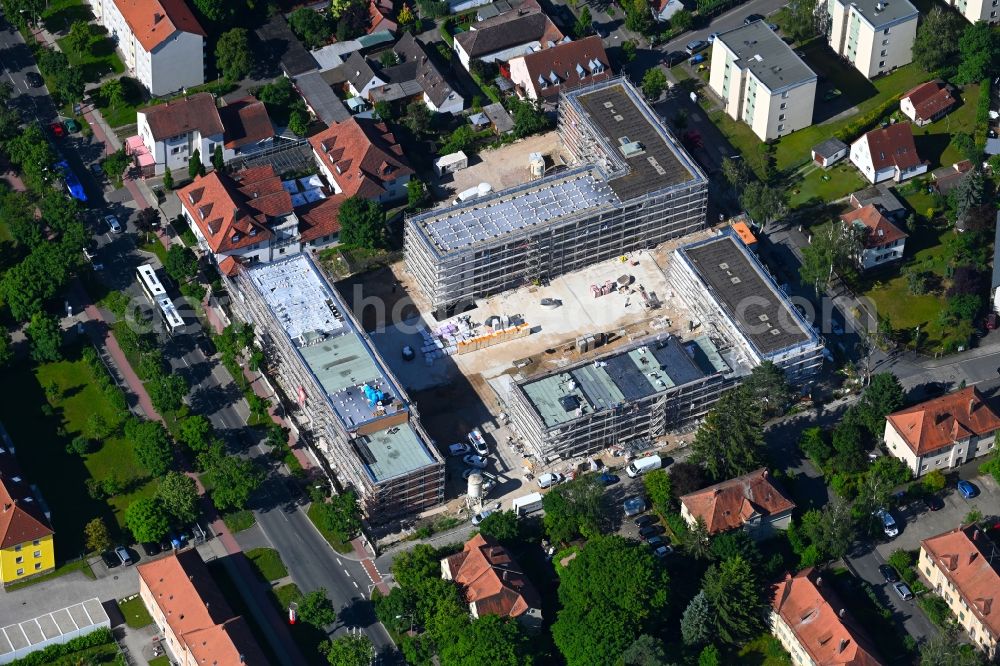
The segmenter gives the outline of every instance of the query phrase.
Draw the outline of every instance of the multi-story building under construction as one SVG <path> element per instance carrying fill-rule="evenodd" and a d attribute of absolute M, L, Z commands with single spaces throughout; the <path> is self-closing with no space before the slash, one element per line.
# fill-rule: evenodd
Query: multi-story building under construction
<path fill-rule="evenodd" d="M 704 227 L 707 195 L 707 178 L 629 81 L 618 78 L 560 93 L 558 135 L 571 163 L 568 169 L 518 186 L 408 218 L 405 230 L 406 266 L 437 312 L 446 313 L 458 305 L 471 305 L 476 299 L 541 281 L 690 233 Z"/>
<path fill-rule="evenodd" d="M 313 441 L 342 485 L 355 488 L 367 519 L 377 523 L 399 515 L 420 511 L 444 501 L 444 463 L 423 428 L 414 406 L 352 314 L 322 276 L 309 256 L 301 254 L 272 263 L 255 264 L 241 270 L 230 280 L 233 313 L 254 325 L 255 334 L 269 360 L 269 368 L 286 393 L 298 402 L 297 418 L 311 432 Z"/>
<path fill-rule="evenodd" d="M 535 455 L 544 460 L 575 457 L 594 453 L 606 448 L 653 441 L 671 430 L 704 416 L 722 392 L 733 386 L 746 371 L 726 350 L 721 350 L 706 335 L 684 342 L 673 334 L 646 340 L 606 355 L 538 376 L 520 380 L 510 386 L 506 401 L 512 423 Z"/>

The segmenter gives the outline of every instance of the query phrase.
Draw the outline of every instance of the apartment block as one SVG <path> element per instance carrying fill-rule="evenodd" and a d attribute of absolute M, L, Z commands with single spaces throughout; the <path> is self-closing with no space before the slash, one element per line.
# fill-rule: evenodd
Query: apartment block
<path fill-rule="evenodd" d="M 954 8 L 971 23 L 982 21 L 993 23 L 1000 21 L 1000 0 L 945 0 L 945 4 Z"/>
<path fill-rule="evenodd" d="M 908 0 L 828 0 L 827 5 L 830 21 L 829 44 L 834 51 L 846 59 L 867 78 L 875 77 L 912 62 L 912 49 L 916 34 L 919 12 Z"/>
<path fill-rule="evenodd" d="M 24 477 L 16 460 L 14 446 L 5 429 L 0 424 L 0 501 L 0 581 L 4 586 L 52 572 L 55 567 L 54 532 L 51 526 L 50 516 L 37 491 Z"/>
<path fill-rule="evenodd" d="M 708 179 L 630 82 L 618 78 L 560 92 L 558 128 L 560 142 L 570 161 L 569 169 L 500 191 L 407 218 L 405 229 L 406 266 L 436 311 L 446 314 L 454 305 L 539 282 L 704 228 Z"/>
<path fill-rule="evenodd" d="M 746 123 L 762 141 L 774 139 L 811 125 L 817 81 L 817 76 L 763 20 L 720 34 L 713 43 L 709 87 L 722 98 L 725 112 L 736 120 Z"/>

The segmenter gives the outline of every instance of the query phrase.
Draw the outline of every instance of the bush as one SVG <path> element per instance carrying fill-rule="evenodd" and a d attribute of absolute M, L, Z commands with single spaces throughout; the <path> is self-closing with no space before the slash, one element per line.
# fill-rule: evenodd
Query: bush
<path fill-rule="evenodd" d="M 674 541 L 681 541 L 689 530 L 689 526 L 683 517 L 678 513 L 669 513 L 663 516 L 665 522 L 675 537 Z"/>
<path fill-rule="evenodd" d="M 918 604 L 925 612 L 930 620 L 937 626 L 941 628 L 945 628 L 951 623 L 952 619 L 950 609 L 946 601 L 938 595 L 932 594 L 925 594 L 918 599 Z"/>
<path fill-rule="evenodd" d="M 110 629 L 102 628 L 90 633 L 73 639 L 63 644 L 51 645 L 42 650 L 31 653 L 20 659 L 9 662 L 10 666 L 46 666 L 54 663 L 59 659 L 87 649 L 113 643 L 114 639 Z"/>
<path fill-rule="evenodd" d="M 835 133 L 835 137 L 849 144 L 859 136 L 875 127 L 883 117 L 889 113 L 898 106 L 898 98 L 892 97 L 862 116 L 857 117 L 850 123 Z"/>
<path fill-rule="evenodd" d="M 93 441 L 82 435 L 77 435 L 67 446 L 67 452 L 82 456 L 90 452 Z"/>

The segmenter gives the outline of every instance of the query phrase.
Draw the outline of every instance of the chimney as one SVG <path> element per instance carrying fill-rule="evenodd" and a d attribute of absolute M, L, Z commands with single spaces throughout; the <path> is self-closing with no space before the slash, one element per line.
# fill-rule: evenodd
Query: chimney
<path fill-rule="evenodd" d="M 977 405 L 977 402 L 974 396 L 970 397 L 968 411 L 971 416 L 974 412 Z"/>
<path fill-rule="evenodd" d="M 840 618 L 844 618 L 846 613 L 846 609 L 845 608 L 841 608 L 838 612 L 838 617 Z"/>
<path fill-rule="evenodd" d="M 969 559 L 969 563 L 970 565 L 974 563 L 979 553 L 976 551 L 974 551 L 970 553 Z"/>
<path fill-rule="evenodd" d="M 979 528 L 975 529 L 973 533 L 972 538 L 974 541 L 978 539 L 979 535 Z"/>
<path fill-rule="evenodd" d="M 7 512 L 12 506 L 13 505 L 9 503 L 5 503 L 4 506 L 4 512 Z"/>
<path fill-rule="evenodd" d="M 821 587 L 822 586 L 823 578 L 818 576 L 815 583 L 817 587 Z"/>
<path fill-rule="evenodd" d="M 838 653 L 843 653 L 844 651 L 847 647 L 849 643 L 849 639 L 842 639 L 840 642 L 838 649 Z"/>
<path fill-rule="evenodd" d="M 163 18 L 162 14 L 158 12 L 154 12 L 153 19 L 154 25 L 159 23 Z"/>

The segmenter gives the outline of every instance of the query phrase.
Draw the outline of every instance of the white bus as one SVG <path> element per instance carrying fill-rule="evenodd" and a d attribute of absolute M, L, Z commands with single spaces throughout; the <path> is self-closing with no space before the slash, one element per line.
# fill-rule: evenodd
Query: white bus
<path fill-rule="evenodd" d="M 155 270 L 149 263 L 138 267 L 136 275 L 143 292 L 159 313 L 168 333 L 173 333 L 183 328 L 185 324 L 156 274 Z"/>

